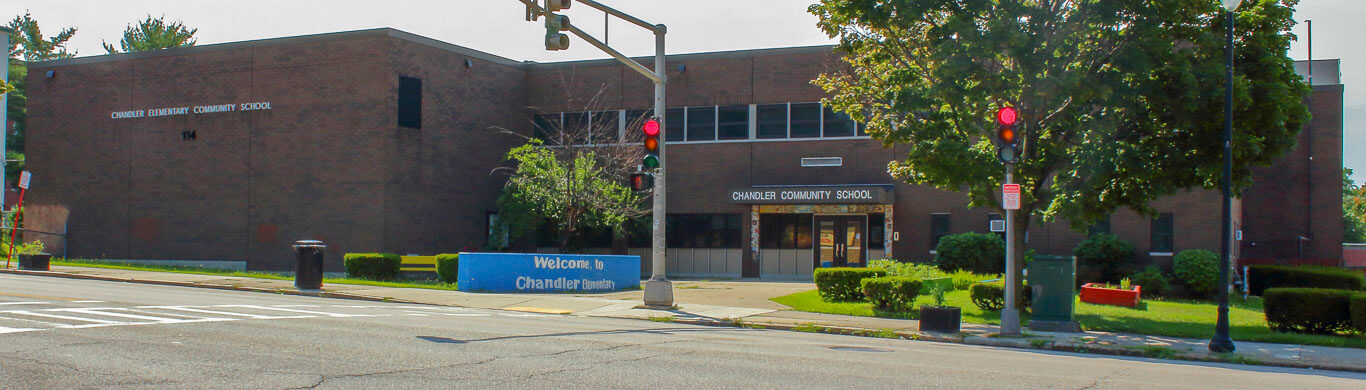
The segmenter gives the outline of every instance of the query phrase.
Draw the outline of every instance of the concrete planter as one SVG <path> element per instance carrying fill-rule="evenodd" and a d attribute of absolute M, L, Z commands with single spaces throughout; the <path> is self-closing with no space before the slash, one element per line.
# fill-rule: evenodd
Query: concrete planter
<path fill-rule="evenodd" d="M 961 310 L 959 307 L 941 306 L 920 306 L 919 331 L 928 331 L 950 333 L 959 333 L 961 324 Z"/>
<path fill-rule="evenodd" d="M 1122 306 L 1133 307 L 1137 306 L 1140 300 L 1140 291 L 1141 286 L 1134 285 L 1132 290 L 1128 290 L 1115 288 L 1106 288 L 1104 284 L 1094 283 L 1087 283 L 1082 286 L 1079 296 L 1082 302 L 1097 304 L 1115 305 Z"/>
<path fill-rule="evenodd" d="M 18 266 L 20 270 L 46 271 L 50 271 L 50 263 L 51 255 L 47 254 L 20 254 L 18 257 Z"/>

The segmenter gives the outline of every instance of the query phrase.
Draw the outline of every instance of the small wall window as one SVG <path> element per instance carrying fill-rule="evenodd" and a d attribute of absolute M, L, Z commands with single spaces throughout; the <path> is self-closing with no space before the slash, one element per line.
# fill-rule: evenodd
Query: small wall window
<path fill-rule="evenodd" d="M 707 106 L 705 107 L 691 107 L 687 109 L 687 141 L 707 141 L 716 139 L 716 106 Z"/>
<path fill-rule="evenodd" d="M 950 227 L 950 214 L 944 213 L 931 214 L 931 225 L 930 229 L 931 237 L 931 251 L 935 250 L 940 240 L 945 236 L 949 235 Z"/>
<path fill-rule="evenodd" d="M 1098 234 L 1109 234 L 1111 229 L 1110 226 L 1110 216 L 1107 215 L 1103 217 L 1088 227 L 1088 237 L 1097 235 Z"/>
<path fill-rule="evenodd" d="M 812 249 L 812 224 L 813 218 L 812 214 L 760 214 L 761 249 Z"/>
<path fill-rule="evenodd" d="M 800 159 L 802 167 L 838 167 L 843 165 L 842 157 L 805 157 Z"/>
<path fill-rule="evenodd" d="M 823 108 L 824 137 L 847 137 L 855 135 L 855 123 L 847 113 L 833 111 L 830 107 Z"/>
<path fill-rule="evenodd" d="M 398 105 L 398 126 L 408 128 L 421 129 L 422 86 L 422 81 L 418 78 L 399 76 L 399 82 Z"/>
<path fill-rule="evenodd" d="M 1161 213 L 1157 218 L 1152 219 L 1151 238 L 1152 242 L 1151 247 L 1151 252 L 1164 253 L 1169 253 L 1173 252 L 1173 232 L 1174 218 L 1172 213 Z"/>
<path fill-rule="evenodd" d="M 790 138 L 799 138 L 820 137 L 821 133 L 820 107 L 820 103 L 792 103 L 790 110 Z"/>
<path fill-rule="evenodd" d="M 610 144 L 617 143 L 619 139 L 619 111 L 614 110 L 608 111 L 592 112 L 592 121 L 593 124 L 591 138 L 593 144 Z"/>
<path fill-rule="evenodd" d="M 868 245 L 870 249 L 884 249 L 885 231 L 885 215 L 881 213 L 874 213 L 868 215 Z"/>
<path fill-rule="evenodd" d="M 574 139 L 571 139 L 571 142 L 578 143 L 588 141 L 578 137 L 588 136 L 588 129 L 590 125 L 588 112 L 574 112 L 572 113 L 564 113 L 563 131 L 570 135 L 574 135 Z"/>
<path fill-rule="evenodd" d="M 738 105 L 734 106 L 723 106 L 718 108 L 718 139 L 745 139 L 749 138 L 749 107 L 746 105 Z"/>
<path fill-rule="evenodd" d="M 681 108 L 666 109 L 665 126 L 665 141 L 685 141 L 685 110 Z"/>
<path fill-rule="evenodd" d="M 787 123 L 788 117 L 787 104 L 766 104 L 757 106 L 757 138 L 786 138 L 788 134 Z"/>
<path fill-rule="evenodd" d="M 548 144 L 555 140 L 556 136 L 560 130 L 561 115 L 557 113 L 551 114 L 538 115 L 534 117 L 534 137 L 546 142 Z"/>

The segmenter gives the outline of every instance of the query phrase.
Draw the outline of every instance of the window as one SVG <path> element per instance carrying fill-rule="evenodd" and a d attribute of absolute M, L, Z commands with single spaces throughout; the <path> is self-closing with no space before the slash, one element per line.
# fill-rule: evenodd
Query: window
<path fill-rule="evenodd" d="M 653 116 L 653 110 L 627 110 L 625 120 L 625 130 L 626 140 L 633 140 L 640 141 L 641 128 L 645 122 Z"/>
<path fill-rule="evenodd" d="M 408 77 L 399 76 L 398 111 L 398 126 L 417 129 L 421 128 L 422 83 L 421 79 Z"/>
<path fill-rule="evenodd" d="M 885 215 L 881 213 L 877 213 L 868 215 L 868 245 L 870 249 L 884 249 L 885 231 Z"/>
<path fill-rule="evenodd" d="M 666 109 L 665 124 L 665 140 L 670 142 L 685 141 L 685 110 L 681 108 Z"/>
<path fill-rule="evenodd" d="M 796 138 L 819 137 L 821 125 L 820 116 L 821 109 L 819 103 L 792 103 L 790 109 L 790 138 Z"/>
<path fill-rule="evenodd" d="M 787 123 L 788 119 L 787 104 L 767 104 L 757 106 L 757 138 L 787 138 Z"/>
<path fill-rule="evenodd" d="M 741 238 L 740 214 L 669 214 L 666 219 L 666 243 L 669 248 L 740 248 Z"/>
<path fill-rule="evenodd" d="M 620 130 L 618 125 L 620 113 L 614 110 L 606 111 L 594 112 L 592 115 L 592 144 L 610 144 L 617 143 L 619 138 L 618 134 Z"/>
<path fill-rule="evenodd" d="M 1151 252 L 1164 253 L 1169 253 L 1173 252 L 1173 215 L 1170 213 L 1161 213 L 1157 218 L 1153 219 L 1151 231 Z"/>
<path fill-rule="evenodd" d="M 705 107 L 691 107 L 687 109 L 687 141 L 707 141 L 716 139 L 716 106 L 707 106 Z"/>
<path fill-rule="evenodd" d="M 847 137 L 855 135 L 855 124 L 848 114 L 841 112 L 836 112 L 828 107 L 823 108 L 824 137 Z"/>
<path fill-rule="evenodd" d="M 723 106 L 718 108 L 718 139 L 745 139 L 749 138 L 749 107 L 745 105 L 738 105 L 734 106 Z"/>
<path fill-rule="evenodd" d="M 1110 216 L 1107 215 L 1088 227 L 1088 237 L 1097 235 L 1098 234 L 1110 234 Z"/>
<path fill-rule="evenodd" d="M 761 249 L 812 249 L 812 224 L 813 216 L 809 214 L 760 214 Z"/>
<path fill-rule="evenodd" d="M 931 214 L 931 226 L 930 230 L 931 234 L 931 251 L 935 250 L 941 238 L 949 234 L 950 228 L 950 214 L 944 213 Z"/>
<path fill-rule="evenodd" d="M 577 138 L 587 135 L 587 129 L 590 125 L 588 112 L 576 112 L 574 113 L 564 113 L 563 125 L 562 130 L 575 138 L 568 141 L 576 143 L 588 141 L 586 140 Z"/>
<path fill-rule="evenodd" d="M 486 240 L 488 248 L 501 249 L 508 248 L 510 241 L 509 233 L 506 226 L 499 226 L 499 214 L 496 212 L 487 212 L 488 235 Z"/>
<path fill-rule="evenodd" d="M 548 141 L 545 143 L 551 144 L 559 130 L 561 119 L 560 114 L 545 114 L 543 115 L 538 115 L 534 117 L 534 137 L 543 141 Z"/>

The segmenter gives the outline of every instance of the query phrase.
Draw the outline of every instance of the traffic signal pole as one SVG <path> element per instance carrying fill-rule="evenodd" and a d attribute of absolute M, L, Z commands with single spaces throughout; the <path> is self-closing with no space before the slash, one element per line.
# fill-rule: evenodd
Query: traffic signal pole
<path fill-rule="evenodd" d="M 644 305 L 652 307 L 671 307 L 674 303 L 672 283 L 666 278 L 666 237 L 665 232 L 666 210 L 666 137 L 660 137 L 658 150 L 659 164 L 654 173 L 654 188 L 652 210 L 652 274 L 650 279 L 644 283 Z M 572 25 L 568 25 L 568 31 L 611 56 L 628 67 L 653 81 L 655 86 L 654 113 L 663 129 L 667 120 L 666 116 L 665 94 L 667 79 L 665 56 L 665 36 L 668 30 L 664 24 L 652 24 L 592 0 L 574 0 L 574 1 L 599 10 L 651 31 L 656 35 L 655 65 L 653 71 L 647 68 Z M 528 7 L 528 20 L 534 20 L 531 15 L 550 14 L 534 0 L 518 0 Z M 571 2 L 565 2 L 564 9 Z"/>
<path fill-rule="evenodd" d="M 1015 258 L 1015 209 L 1005 209 L 1006 229 L 1005 234 L 1006 244 L 1005 297 L 1005 304 L 1001 314 L 1001 322 L 1000 331 L 1001 335 L 1014 336 L 1021 335 L 1019 311 L 1017 307 L 1017 301 L 1019 292 L 1016 283 L 1015 263 L 1019 260 Z M 1006 163 L 1005 184 L 1013 184 L 1013 163 Z"/>

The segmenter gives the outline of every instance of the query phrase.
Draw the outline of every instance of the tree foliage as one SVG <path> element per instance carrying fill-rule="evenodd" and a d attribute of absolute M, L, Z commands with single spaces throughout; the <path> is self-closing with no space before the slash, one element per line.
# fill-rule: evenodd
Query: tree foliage
<path fill-rule="evenodd" d="M 1344 168 L 1343 177 L 1343 199 L 1344 233 L 1343 241 L 1347 243 L 1359 243 L 1366 242 L 1366 186 L 1359 186 L 1355 184 L 1351 177 L 1353 173 L 1352 169 Z"/>
<path fill-rule="evenodd" d="M 23 151 L 27 108 L 26 86 L 27 70 L 26 62 L 55 60 L 74 57 L 76 52 L 67 50 L 66 45 L 76 32 L 76 28 L 61 29 L 55 36 L 44 36 L 38 23 L 27 10 L 25 14 L 17 16 L 5 26 L 14 31 L 10 37 L 9 55 L 11 59 L 8 71 L 10 83 L 14 89 L 8 93 L 7 117 L 15 123 L 15 128 L 6 136 L 6 151 Z"/>
<path fill-rule="evenodd" d="M 155 19 L 149 15 L 146 19 L 139 22 L 135 25 L 130 24 L 126 27 L 117 49 L 109 43 L 102 43 L 109 55 L 121 52 L 134 52 L 164 49 L 195 45 L 196 41 L 193 35 L 197 32 L 197 28 L 189 28 L 179 21 L 167 23 L 164 15 Z"/>

